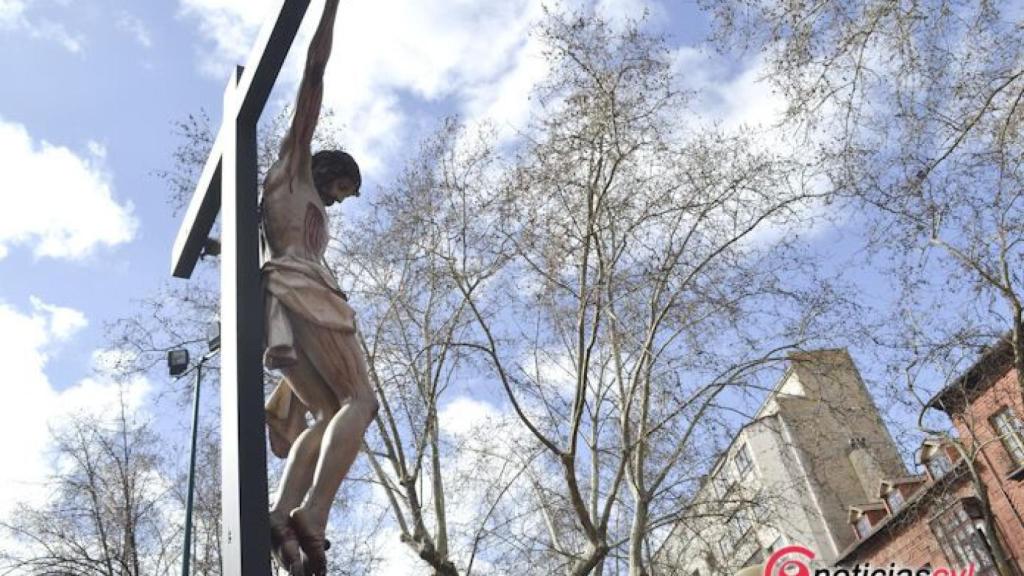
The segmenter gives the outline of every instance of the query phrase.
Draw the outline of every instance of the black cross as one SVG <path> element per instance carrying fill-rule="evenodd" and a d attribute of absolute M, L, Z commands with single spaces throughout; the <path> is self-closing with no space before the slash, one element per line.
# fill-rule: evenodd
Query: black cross
<path fill-rule="evenodd" d="M 189 279 L 219 211 L 223 213 L 220 262 L 221 278 L 221 371 L 223 570 L 225 576 L 270 576 L 270 539 L 269 535 L 262 354 L 263 350 L 263 316 L 259 253 L 257 149 L 257 123 L 308 6 L 310 0 L 280 0 L 276 16 L 264 25 L 245 66 L 236 68 L 225 91 L 222 124 L 175 241 L 172 256 L 172 275 Z"/>

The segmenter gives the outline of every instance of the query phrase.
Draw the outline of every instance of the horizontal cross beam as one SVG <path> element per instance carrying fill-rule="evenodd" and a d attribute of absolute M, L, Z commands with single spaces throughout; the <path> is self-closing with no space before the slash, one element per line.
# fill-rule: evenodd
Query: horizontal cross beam
<path fill-rule="evenodd" d="M 172 249 L 172 276 L 180 278 L 189 278 L 192 273 L 220 210 L 221 200 L 221 165 L 223 132 L 219 132 L 199 179 L 187 209 L 183 223 L 179 230 Z"/>

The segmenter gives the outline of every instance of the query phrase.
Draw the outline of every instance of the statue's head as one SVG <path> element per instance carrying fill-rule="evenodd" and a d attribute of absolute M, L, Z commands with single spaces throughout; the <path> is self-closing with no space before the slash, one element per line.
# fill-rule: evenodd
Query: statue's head
<path fill-rule="evenodd" d="M 335 202 L 340 202 L 344 199 L 351 196 L 358 196 L 361 183 L 361 177 L 358 165 L 352 156 L 344 151 L 336 150 L 322 150 L 312 156 L 312 171 L 314 184 L 324 203 L 329 206 Z"/>

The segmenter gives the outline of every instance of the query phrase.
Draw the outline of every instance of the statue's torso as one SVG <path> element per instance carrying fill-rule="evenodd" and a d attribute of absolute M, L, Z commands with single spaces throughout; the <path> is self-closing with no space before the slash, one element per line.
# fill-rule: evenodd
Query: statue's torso
<path fill-rule="evenodd" d="M 326 209 L 315 188 L 311 173 L 302 170 L 297 174 L 289 174 L 282 161 L 272 167 L 265 181 L 262 204 L 264 228 L 272 257 L 292 256 L 318 262 L 323 258 L 328 242 Z"/>

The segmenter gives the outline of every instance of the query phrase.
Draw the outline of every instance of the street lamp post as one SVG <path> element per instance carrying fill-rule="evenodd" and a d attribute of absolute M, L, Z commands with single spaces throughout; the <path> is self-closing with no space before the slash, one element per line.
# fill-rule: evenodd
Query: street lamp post
<path fill-rule="evenodd" d="M 184 530 L 184 540 L 182 556 L 182 576 L 189 576 L 190 572 L 192 517 L 194 495 L 198 426 L 202 373 L 205 363 L 214 357 L 219 351 L 219 325 L 214 323 L 208 333 L 208 340 L 209 350 L 199 361 L 194 368 L 195 372 L 193 398 L 190 447 L 190 455 L 186 501 L 186 514 Z M 185 373 L 189 356 L 187 349 L 179 349 L 168 352 L 168 362 L 169 372 L 175 376 Z"/>

